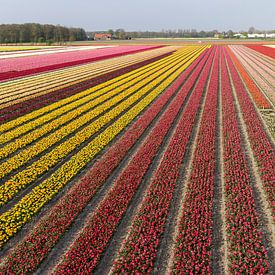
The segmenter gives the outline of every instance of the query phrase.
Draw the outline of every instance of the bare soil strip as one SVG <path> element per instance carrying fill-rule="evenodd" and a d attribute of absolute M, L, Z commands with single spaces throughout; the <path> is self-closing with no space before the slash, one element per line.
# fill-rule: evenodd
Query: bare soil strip
<path fill-rule="evenodd" d="M 216 133 L 215 156 L 215 164 L 214 185 L 213 208 L 213 238 L 212 259 L 213 257 L 212 270 L 213 274 L 225 274 L 225 267 L 224 260 L 225 254 L 223 250 L 224 246 L 224 239 L 222 209 L 223 208 L 222 201 L 223 200 L 222 195 L 223 192 L 222 187 L 223 172 L 222 163 L 223 159 L 222 150 L 222 114 L 221 91 L 221 78 L 220 61 L 219 64 L 219 82 L 218 89 L 217 112 L 217 124 Z"/>
<path fill-rule="evenodd" d="M 224 152 L 223 123 L 223 105 L 222 86 L 221 63 L 221 59 L 220 61 L 220 66 L 219 71 L 220 69 L 219 84 L 219 105 L 218 103 L 219 109 L 219 120 L 218 129 L 220 136 L 219 146 L 220 166 L 221 174 L 220 178 L 220 182 L 221 186 L 220 187 L 221 191 L 220 196 L 220 211 L 218 215 L 221 219 L 221 245 L 220 249 L 221 255 L 220 254 L 221 260 L 221 265 L 223 269 L 223 273 L 227 275 L 227 274 L 229 274 L 228 264 L 229 266 L 228 259 L 227 237 L 226 230 L 226 220 L 225 215 L 226 217 L 225 195 L 225 190 L 224 157 Z M 222 54 L 221 58 L 224 58 Z"/>

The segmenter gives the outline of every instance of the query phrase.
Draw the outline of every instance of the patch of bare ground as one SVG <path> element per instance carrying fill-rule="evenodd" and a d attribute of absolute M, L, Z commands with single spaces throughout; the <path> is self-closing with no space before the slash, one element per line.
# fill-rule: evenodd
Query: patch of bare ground
<path fill-rule="evenodd" d="M 219 211 L 217 211 L 218 218 L 220 218 L 220 221 L 218 221 L 218 226 L 220 226 L 220 233 L 221 235 L 218 240 L 220 240 L 220 255 L 219 255 L 221 263 L 222 270 L 224 274 L 229 274 L 228 265 L 228 252 L 227 245 L 226 222 L 225 218 L 226 214 L 225 197 L 224 168 L 224 164 L 223 159 L 224 153 L 223 126 L 222 100 L 222 95 L 221 91 L 222 87 L 221 68 L 220 70 L 219 79 L 219 99 L 218 104 L 219 108 L 218 117 L 219 115 L 218 124 L 218 131 L 220 135 L 219 144 L 219 150 L 218 154 L 220 158 L 219 166 L 220 172 L 220 184 L 219 189 L 220 193 L 216 193 L 219 194 Z M 220 58 L 224 58 L 223 54 Z"/>
<path fill-rule="evenodd" d="M 214 183 L 213 206 L 213 239 L 212 256 L 213 260 L 212 265 L 212 270 L 213 274 L 224 274 L 225 269 L 224 264 L 224 254 L 223 247 L 224 237 L 223 233 L 222 208 L 222 180 L 223 176 L 222 171 L 222 155 L 221 151 L 222 143 L 222 134 L 221 125 L 222 121 L 221 112 L 222 112 L 221 107 L 222 107 L 221 100 L 221 78 L 220 63 L 219 66 L 219 74 L 218 97 L 217 103 L 216 124 L 217 122 L 216 131 L 215 154 L 215 162 Z"/>
<path fill-rule="evenodd" d="M 256 211 L 258 215 L 259 221 L 259 229 L 262 233 L 262 241 L 265 248 L 267 252 L 267 256 L 270 268 L 270 274 L 275 270 L 275 227 L 270 208 L 269 207 L 268 202 L 259 173 L 259 169 L 255 160 L 253 156 L 253 152 L 250 144 L 246 126 L 241 109 L 237 96 L 233 81 L 229 70 L 229 75 L 233 94 L 235 107 L 237 111 L 237 115 L 242 141 L 242 146 L 245 152 L 246 161 L 248 166 L 249 174 L 252 184 L 252 189 L 255 202 Z"/>
<path fill-rule="evenodd" d="M 273 139 L 274 141 L 275 139 L 275 111 L 270 110 L 266 111 L 265 110 L 261 110 L 260 112 L 263 119 L 264 120 L 267 127 Z"/>

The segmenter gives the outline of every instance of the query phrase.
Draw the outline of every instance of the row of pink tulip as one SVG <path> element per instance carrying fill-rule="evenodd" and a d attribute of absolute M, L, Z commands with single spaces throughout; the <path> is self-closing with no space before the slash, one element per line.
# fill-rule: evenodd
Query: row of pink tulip
<path fill-rule="evenodd" d="M 133 145 L 134 145 L 157 115 L 165 106 L 169 99 L 176 93 L 178 89 L 196 67 L 205 55 L 203 52 L 192 64 L 174 83 L 171 87 L 166 90 L 127 131 L 95 164 L 87 174 L 67 193 L 59 201 L 51 210 L 35 227 L 26 237 L 21 243 L 16 246 L 6 259 L 5 265 L 0 270 L 2 272 L 32 272 L 36 270 L 39 265 L 55 245 L 64 233 L 73 223 L 75 219 L 102 186 L 111 173 L 119 164 Z M 26 257 L 31 260 L 25 261 Z"/>
<path fill-rule="evenodd" d="M 262 242 L 262 236 L 259 227 L 259 223 L 256 210 L 251 181 L 245 156 L 245 152 L 243 148 L 237 113 L 234 103 L 234 98 L 226 63 L 226 57 L 221 58 L 221 76 L 222 108 L 222 125 L 223 147 L 224 177 L 224 196 L 225 210 L 226 232 L 227 251 L 230 274 L 240 274 L 244 273 L 255 274 L 264 274 L 268 271 L 268 267 L 266 251 Z M 233 64 L 229 64 L 234 86 L 238 83 L 235 74 L 232 74 Z"/>
<path fill-rule="evenodd" d="M 259 70 L 258 66 L 254 64 L 235 46 L 231 46 L 231 48 L 236 56 L 242 63 L 246 71 L 250 74 L 254 81 L 255 81 L 262 91 L 265 91 L 268 96 L 272 99 L 274 100 L 275 99 L 274 92 L 274 86 L 272 86 L 272 81 L 274 85 L 274 77 L 268 74 L 262 70 L 261 69 Z M 271 109 L 271 106 L 267 107 Z"/>
<path fill-rule="evenodd" d="M 253 51 L 243 46 L 239 46 L 238 48 L 237 46 L 237 50 L 255 70 L 259 72 L 259 73 L 263 78 L 267 80 L 274 86 L 275 86 L 274 78 L 274 74 L 275 64 L 271 64 L 264 59 L 257 56 L 257 54 Z"/>
<path fill-rule="evenodd" d="M 250 93 L 256 105 L 260 108 L 268 109 L 272 108 L 270 103 L 263 92 L 259 87 L 259 81 L 265 82 L 260 77 L 254 74 L 256 73 L 249 67 L 245 66 L 245 64 L 240 62 L 236 55 L 237 54 L 232 52 L 235 50 L 231 47 L 230 48 L 229 53 L 244 82 Z M 257 86 L 256 82 L 257 80 L 258 84 Z"/>

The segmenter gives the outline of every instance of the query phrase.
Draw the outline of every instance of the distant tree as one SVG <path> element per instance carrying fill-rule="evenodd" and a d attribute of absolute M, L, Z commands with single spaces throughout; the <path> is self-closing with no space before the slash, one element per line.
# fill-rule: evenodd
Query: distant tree
<path fill-rule="evenodd" d="M 227 31 L 227 35 L 229 38 L 233 38 L 234 34 L 235 33 L 231 30 L 229 30 Z"/>
<path fill-rule="evenodd" d="M 256 31 L 257 30 L 253 27 L 251 27 L 248 29 L 248 33 L 251 34 L 255 33 Z"/>
<path fill-rule="evenodd" d="M 112 35 L 114 35 L 114 30 L 112 29 L 110 29 L 106 32 Z"/>
<path fill-rule="evenodd" d="M 198 36 L 202 38 L 206 37 L 206 32 L 204 31 L 200 31 L 198 35 Z"/>
<path fill-rule="evenodd" d="M 81 40 L 86 40 L 87 36 L 85 30 L 81 28 L 67 28 L 63 26 L 58 25 L 56 26 L 48 24 L 43 25 L 35 23 L 26 23 L 24 24 L 4 24 L 0 25 L 0 43 L 16 43 L 21 42 L 19 43 L 30 42 L 37 43 L 46 42 L 47 44 L 51 43 L 58 42 Z"/>
<path fill-rule="evenodd" d="M 124 29 L 117 29 L 115 32 L 115 36 L 119 39 L 125 39 L 126 34 Z"/>

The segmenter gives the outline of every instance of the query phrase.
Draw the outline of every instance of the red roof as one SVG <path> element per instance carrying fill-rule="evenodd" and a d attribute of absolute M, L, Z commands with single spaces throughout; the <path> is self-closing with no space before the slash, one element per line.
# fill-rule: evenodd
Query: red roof
<path fill-rule="evenodd" d="M 113 35 L 109 34 L 95 34 L 96 39 L 97 38 L 110 37 Z"/>

